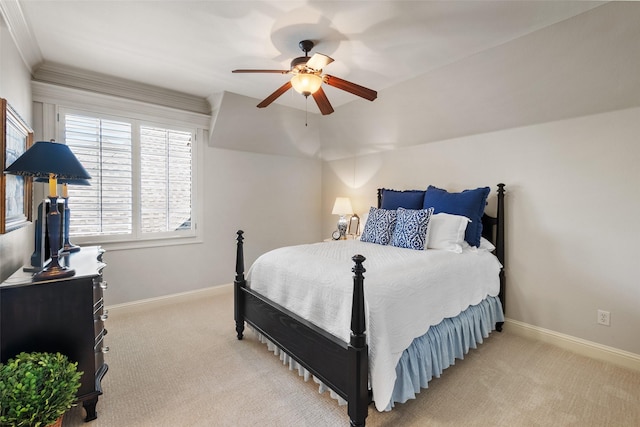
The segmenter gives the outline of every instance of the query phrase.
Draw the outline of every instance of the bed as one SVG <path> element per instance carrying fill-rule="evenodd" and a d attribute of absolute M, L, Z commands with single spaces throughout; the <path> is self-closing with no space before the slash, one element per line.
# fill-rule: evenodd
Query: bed
<path fill-rule="evenodd" d="M 394 404 L 414 397 L 428 382 L 487 337 L 492 330 L 502 328 L 505 290 L 504 184 L 498 184 L 496 196 L 496 216 L 484 213 L 490 189 L 486 187 L 455 193 L 429 186 L 427 190 L 401 191 L 378 189 L 378 208 L 371 208 L 361 240 L 326 242 L 277 249 L 259 257 L 245 276 L 243 248 L 244 232 L 237 231 L 236 275 L 234 283 L 234 310 L 237 338 L 242 340 L 246 323 L 301 370 L 311 375 L 340 400 L 346 401 L 351 425 L 364 427 L 369 404 L 373 402 L 378 410 L 390 410 Z M 465 237 L 460 248 L 428 246 L 442 237 L 444 217 L 473 218 L 456 232 Z M 411 233 L 389 233 L 389 229 L 421 229 L 415 218 L 426 228 L 430 221 L 432 228 L 417 245 L 427 245 L 428 250 L 410 250 L 416 241 Z M 425 277 L 437 284 L 446 283 L 444 296 L 434 292 L 420 281 Z M 393 213 L 398 216 L 392 225 L 380 219 Z M 321 286 L 310 287 L 316 280 Z"/>

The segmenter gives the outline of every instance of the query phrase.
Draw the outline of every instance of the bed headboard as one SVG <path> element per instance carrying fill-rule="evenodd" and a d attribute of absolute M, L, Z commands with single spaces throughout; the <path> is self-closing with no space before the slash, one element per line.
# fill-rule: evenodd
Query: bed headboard
<path fill-rule="evenodd" d="M 496 216 L 489 216 L 486 212 L 483 214 L 482 221 L 483 226 L 481 235 L 491 242 L 496 246 L 495 254 L 504 266 L 504 190 L 505 184 L 501 183 L 497 185 L 497 203 Z M 377 206 L 379 209 L 382 205 L 382 199 L 384 190 L 390 189 L 380 188 L 377 191 Z M 419 193 L 423 190 L 409 190 L 400 192 L 409 195 L 409 193 Z M 398 193 L 398 190 L 390 190 L 390 191 Z M 416 207 L 407 207 L 409 209 Z"/>

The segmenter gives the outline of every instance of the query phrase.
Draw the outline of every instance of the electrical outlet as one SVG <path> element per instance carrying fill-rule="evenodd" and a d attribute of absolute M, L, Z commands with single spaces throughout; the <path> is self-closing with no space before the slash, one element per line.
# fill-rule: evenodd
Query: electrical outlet
<path fill-rule="evenodd" d="M 610 312 L 608 311 L 598 309 L 597 312 L 597 323 L 601 325 L 608 326 L 610 326 Z"/>

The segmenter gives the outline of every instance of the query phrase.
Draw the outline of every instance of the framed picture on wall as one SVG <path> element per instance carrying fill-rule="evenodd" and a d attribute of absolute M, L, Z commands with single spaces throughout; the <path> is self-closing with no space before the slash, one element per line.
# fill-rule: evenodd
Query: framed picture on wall
<path fill-rule="evenodd" d="M 31 222 L 32 208 L 32 178 L 10 175 L 2 173 L 0 177 L 0 235 L 19 228 Z M 3 171 L 27 150 L 33 144 L 33 131 L 5 99 L 0 98 L 0 132 L 1 136 L 0 147 L 0 163 Z"/>

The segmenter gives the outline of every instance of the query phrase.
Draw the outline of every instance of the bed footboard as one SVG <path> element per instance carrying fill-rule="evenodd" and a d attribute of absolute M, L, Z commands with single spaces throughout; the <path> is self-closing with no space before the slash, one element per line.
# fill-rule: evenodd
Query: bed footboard
<path fill-rule="evenodd" d="M 237 338 L 242 341 L 245 322 L 265 336 L 301 365 L 348 402 L 348 412 L 351 426 L 364 426 L 368 411 L 368 405 L 371 401 L 368 386 L 368 347 L 366 343 L 364 293 L 364 255 L 354 255 L 353 284 L 354 282 L 350 342 L 346 343 L 247 287 L 244 275 L 243 230 L 238 230 L 237 235 L 236 274 L 234 282 L 234 314 Z"/>

